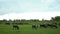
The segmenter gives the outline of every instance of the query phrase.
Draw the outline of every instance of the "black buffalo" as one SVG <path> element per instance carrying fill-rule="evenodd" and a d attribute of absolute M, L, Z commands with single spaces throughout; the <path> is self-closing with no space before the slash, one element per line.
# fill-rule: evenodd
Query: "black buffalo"
<path fill-rule="evenodd" d="M 38 26 L 34 24 L 32 26 L 33 29 L 37 29 Z"/>
<path fill-rule="evenodd" d="M 58 25 L 53 23 L 51 24 L 47 24 L 48 27 L 55 28 L 59 28 L 56 26 Z"/>
<path fill-rule="evenodd" d="M 54 28 L 58 28 L 57 24 L 55 23 L 49 23 L 51 24 L 45 23 L 46 24 L 42 23 L 44 24 L 40 24 L 40 27 L 44 27 L 45 28 L 49 27 Z"/>
<path fill-rule="evenodd" d="M 40 24 L 40 27 L 47 28 L 47 25 L 45 24 Z"/>
<path fill-rule="evenodd" d="M 60 26 L 60 22 L 58 25 Z"/>
<path fill-rule="evenodd" d="M 19 30 L 19 26 L 17 24 L 13 24 L 13 29 L 15 29 Z"/>

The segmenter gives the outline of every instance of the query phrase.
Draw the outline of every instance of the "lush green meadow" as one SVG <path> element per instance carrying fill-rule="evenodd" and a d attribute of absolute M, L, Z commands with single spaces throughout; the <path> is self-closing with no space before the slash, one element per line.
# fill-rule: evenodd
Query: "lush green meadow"
<path fill-rule="evenodd" d="M 17 30 L 13 30 L 13 29 L 12 25 L 4 25 L 0 24 L 0 34 L 60 34 L 60 27 L 56 28 L 39 28 L 39 27 L 36 29 L 32 29 L 31 25 L 19 25 L 19 28 L 21 29 Z"/>

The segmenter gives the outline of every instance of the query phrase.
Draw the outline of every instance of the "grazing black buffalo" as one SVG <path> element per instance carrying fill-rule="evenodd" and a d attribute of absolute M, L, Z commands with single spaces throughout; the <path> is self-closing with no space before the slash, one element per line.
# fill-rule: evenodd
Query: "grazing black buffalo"
<path fill-rule="evenodd" d="M 15 29 L 19 30 L 19 26 L 17 24 L 13 24 L 13 29 Z"/>
<path fill-rule="evenodd" d="M 6 21 L 5 23 L 6 25 L 10 25 L 10 22 Z"/>
<path fill-rule="evenodd" d="M 40 24 L 40 28 L 41 27 L 47 28 L 47 24 Z"/>
<path fill-rule="evenodd" d="M 37 29 L 37 27 L 34 23 L 32 26 L 33 29 Z"/>
<path fill-rule="evenodd" d="M 10 25 L 10 23 L 5 23 L 6 25 Z"/>
<path fill-rule="evenodd" d="M 58 25 L 60 26 L 60 22 Z"/>
<path fill-rule="evenodd" d="M 51 24 L 47 24 L 47 26 L 52 28 L 55 27 L 53 28 L 58 28 L 57 25 L 58 24 L 52 24 L 54 23 Z"/>

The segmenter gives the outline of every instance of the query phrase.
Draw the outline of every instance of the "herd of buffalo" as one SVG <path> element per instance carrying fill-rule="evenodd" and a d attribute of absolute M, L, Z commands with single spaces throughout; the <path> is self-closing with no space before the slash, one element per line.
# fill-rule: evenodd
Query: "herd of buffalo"
<path fill-rule="evenodd" d="M 43 28 L 49 28 L 47 27 L 54 28 L 58 28 L 60 26 L 60 22 L 59 24 L 55 23 L 44 23 L 39 25 L 33 24 L 32 25 L 32 29 L 37 29 L 38 27 Z M 19 26 L 17 24 L 13 24 L 13 29 L 15 29 L 19 30 Z"/>
<path fill-rule="evenodd" d="M 59 24 L 55 23 L 42 23 L 44 24 L 40 24 L 39 27 L 42 28 L 49 28 L 47 27 L 54 28 L 58 28 L 60 26 L 60 22 Z M 32 28 L 36 28 L 34 29 L 38 28 L 38 25 L 34 24 L 33 23 Z"/>

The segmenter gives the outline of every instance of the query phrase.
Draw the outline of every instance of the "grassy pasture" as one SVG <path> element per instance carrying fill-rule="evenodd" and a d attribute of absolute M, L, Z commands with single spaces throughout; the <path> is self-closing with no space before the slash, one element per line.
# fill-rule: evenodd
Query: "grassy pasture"
<path fill-rule="evenodd" d="M 60 34 L 60 27 L 56 28 L 58 29 L 54 28 L 42 28 L 32 29 L 31 25 L 19 25 L 19 28 L 21 29 L 17 30 L 13 30 L 13 29 L 12 25 L 6 25 L 0 24 L 0 34 Z"/>

